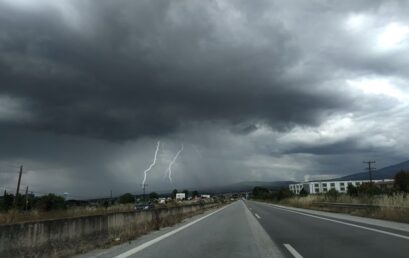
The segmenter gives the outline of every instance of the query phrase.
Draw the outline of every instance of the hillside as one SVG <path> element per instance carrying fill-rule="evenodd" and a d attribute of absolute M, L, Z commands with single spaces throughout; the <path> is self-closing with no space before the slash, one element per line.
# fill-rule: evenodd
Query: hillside
<path fill-rule="evenodd" d="M 201 192 L 218 193 L 237 192 L 252 191 L 254 187 L 258 186 L 267 188 L 272 189 L 278 189 L 282 187 L 288 187 L 289 184 L 294 183 L 293 181 L 273 181 L 269 182 L 261 181 L 250 181 L 248 182 L 242 182 L 224 186 L 211 188 L 203 189 L 201 189 Z"/>
<path fill-rule="evenodd" d="M 405 170 L 409 170 L 409 160 L 404 162 L 373 171 L 372 176 L 373 179 L 393 179 L 396 173 L 403 169 Z M 332 180 L 369 180 L 369 176 L 368 172 L 359 172 L 361 173 L 357 173 L 338 178 Z"/>

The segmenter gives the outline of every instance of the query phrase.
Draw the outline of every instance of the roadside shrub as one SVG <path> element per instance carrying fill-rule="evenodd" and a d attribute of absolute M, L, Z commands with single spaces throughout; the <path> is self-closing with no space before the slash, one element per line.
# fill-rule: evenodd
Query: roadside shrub
<path fill-rule="evenodd" d="M 409 171 L 407 171 L 401 170 L 400 172 L 395 175 L 394 180 L 395 178 L 394 186 L 397 191 L 408 193 L 409 191 Z"/>
<path fill-rule="evenodd" d="M 195 189 L 192 193 L 192 198 L 199 197 L 200 195 L 198 191 L 196 190 Z"/>
<path fill-rule="evenodd" d="M 64 198 L 53 194 L 49 194 L 36 198 L 35 201 L 35 207 L 40 210 L 45 211 L 57 210 L 66 208 L 66 204 Z"/>
<path fill-rule="evenodd" d="M 304 188 L 302 189 L 301 190 L 299 193 L 300 196 L 303 197 L 308 196 L 308 193 Z"/>
<path fill-rule="evenodd" d="M 177 195 L 178 191 L 177 189 L 174 189 L 171 194 L 172 199 L 175 199 L 176 197 L 176 193 Z"/>
<path fill-rule="evenodd" d="M 181 192 L 185 193 L 185 198 L 187 199 L 189 196 L 189 191 L 186 189 Z"/>
<path fill-rule="evenodd" d="M 382 194 L 382 190 L 373 183 L 364 183 L 357 188 L 358 192 L 359 195 L 363 194 L 364 195 L 370 195 L 368 196 L 378 195 Z"/>
<path fill-rule="evenodd" d="M 254 198 L 259 199 L 268 199 L 272 197 L 269 190 L 268 189 L 263 187 L 257 187 L 259 186 L 255 187 L 254 186 L 252 193 Z"/>
<path fill-rule="evenodd" d="M 353 196 L 358 196 L 358 191 L 357 187 L 353 186 L 355 185 L 349 184 L 347 190 L 348 195 Z"/>
<path fill-rule="evenodd" d="M 277 196 L 277 200 L 279 201 L 284 199 L 289 198 L 294 196 L 294 193 L 287 188 L 282 188 L 278 191 Z"/>
<path fill-rule="evenodd" d="M 8 194 L 5 190 L 4 193 L 3 197 L 0 202 L 0 210 L 3 211 L 7 211 L 12 208 L 13 204 L 13 200 L 14 198 L 12 194 Z"/>
<path fill-rule="evenodd" d="M 338 191 L 334 189 L 330 189 L 325 195 L 325 197 L 331 199 L 331 200 L 335 200 L 337 199 L 339 195 Z"/>
<path fill-rule="evenodd" d="M 151 192 L 149 195 L 149 198 L 152 200 L 160 198 L 159 197 L 159 195 L 155 192 Z"/>
<path fill-rule="evenodd" d="M 119 202 L 122 204 L 133 203 L 135 200 L 134 196 L 130 193 L 126 193 L 122 195 L 119 198 Z"/>

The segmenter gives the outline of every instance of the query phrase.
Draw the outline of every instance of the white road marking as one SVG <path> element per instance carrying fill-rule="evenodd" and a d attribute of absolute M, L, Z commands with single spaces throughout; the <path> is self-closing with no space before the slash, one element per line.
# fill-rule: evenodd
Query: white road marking
<path fill-rule="evenodd" d="M 287 249 L 293 256 L 295 258 L 303 258 L 303 256 L 298 253 L 290 244 L 283 244 Z"/>
<path fill-rule="evenodd" d="M 130 256 L 152 245 L 181 231 L 204 219 L 214 214 L 219 212 L 224 209 L 230 206 L 232 204 L 230 204 L 204 216 L 198 219 L 180 227 L 174 230 L 156 238 L 142 244 L 136 247 L 114 257 L 115 258 L 125 258 Z"/>
<path fill-rule="evenodd" d="M 261 218 L 256 212 L 255 215 L 257 219 L 261 219 Z"/>
<path fill-rule="evenodd" d="M 349 226 L 363 229 L 379 233 L 396 237 L 404 239 L 409 240 L 409 236 L 402 235 L 386 231 L 372 228 L 358 225 L 346 222 L 336 220 L 322 217 L 304 213 L 287 209 L 286 208 L 282 208 L 275 205 L 270 205 L 278 209 L 284 210 L 285 211 L 294 213 L 319 219 L 328 221 L 345 225 Z"/>

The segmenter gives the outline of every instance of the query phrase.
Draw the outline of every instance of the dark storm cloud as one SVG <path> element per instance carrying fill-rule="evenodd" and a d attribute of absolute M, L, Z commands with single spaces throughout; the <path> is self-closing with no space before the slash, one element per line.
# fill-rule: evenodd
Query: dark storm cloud
<path fill-rule="evenodd" d="M 105 2 L 79 11 L 84 17 L 80 21 L 80 28 L 72 28 L 62 17 L 48 8 L 33 12 L 21 11 L 3 3 L 1 7 L 1 29 L 3 37 L 0 41 L 1 94 L 22 98 L 35 118 L 22 126 L 38 130 L 115 139 L 126 139 L 149 135 L 166 135 L 194 122 L 208 121 L 229 123 L 233 125 L 244 123 L 263 123 L 281 131 L 298 124 L 317 125 L 327 114 L 343 106 L 347 100 L 328 91 L 319 91 L 309 82 L 294 87 L 295 83 L 281 77 L 284 71 L 298 60 L 300 53 L 289 32 L 276 20 L 263 25 L 252 10 L 247 10 L 239 4 L 235 11 L 248 16 L 243 24 L 229 25 L 220 17 L 229 13 L 212 2 L 206 5 L 185 2 L 173 3 L 165 2 L 123 2 L 119 4 Z M 200 14 L 195 11 L 204 6 Z"/>
<path fill-rule="evenodd" d="M 169 162 L 183 141 L 185 149 L 175 165 L 174 181 L 181 187 L 208 186 L 242 181 L 267 180 L 303 180 L 304 176 L 344 174 L 362 170 L 361 161 L 370 158 L 388 166 L 408 157 L 405 124 L 409 123 L 408 61 L 409 37 L 408 1 L 355 0 L 227 1 L 128 1 L 2 0 L 0 6 L 0 170 L 4 164 L 24 165 L 27 172 L 23 178 L 36 190 L 106 195 L 109 188 L 115 192 L 134 191 L 142 180 L 143 172 L 151 161 L 157 139 L 162 141 L 157 164 L 148 178 L 152 190 L 171 189 L 166 173 Z M 15 173 L 0 173 L 0 185 L 15 185 Z M 387 45 L 378 44 L 382 36 Z"/>
<path fill-rule="evenodd" d="M 367 144 L 365 145 L 360 143 L 360 139 L 354 138 L 346 139 L 331 143 L 319 144 L 301 144 L 296 147 L 284 153 L 290 154 L 303 153 L 307 153 L 317 155 L 325 155 L 354 154 L 363 153 L 368 154 L 375 151 L 376 148 Z"/>

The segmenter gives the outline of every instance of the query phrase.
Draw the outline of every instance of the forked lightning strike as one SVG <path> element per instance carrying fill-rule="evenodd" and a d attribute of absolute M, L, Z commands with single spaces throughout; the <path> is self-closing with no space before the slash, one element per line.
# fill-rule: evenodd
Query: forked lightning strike
<path fill-rule="evenodd" d="M 169 164 L 168 169 L 169 174 L 168 172 L 169 179 L 172 185 L 173 185 L 172 174 L 172 167 L 173 165 L 176 161 L 178 157 L 183 150 L 184 149 L 184 145 L 182 143 L 181 148 L 181 149 L 177 152 L 175 156 L 171 161 Z"/>
<path fill-rule="evenodd" d="M 142 186 L 144 186 L 147 178 L 147 174 L 153 167 L 156 163 L 158 151 L 159 151 L 160 144 L 160 140 L 159 142 L 158 140 L 157 145 L 155 152 L 153 161 L 150 165 L 144 172 L 144 178 L 142 184 Z"/>

